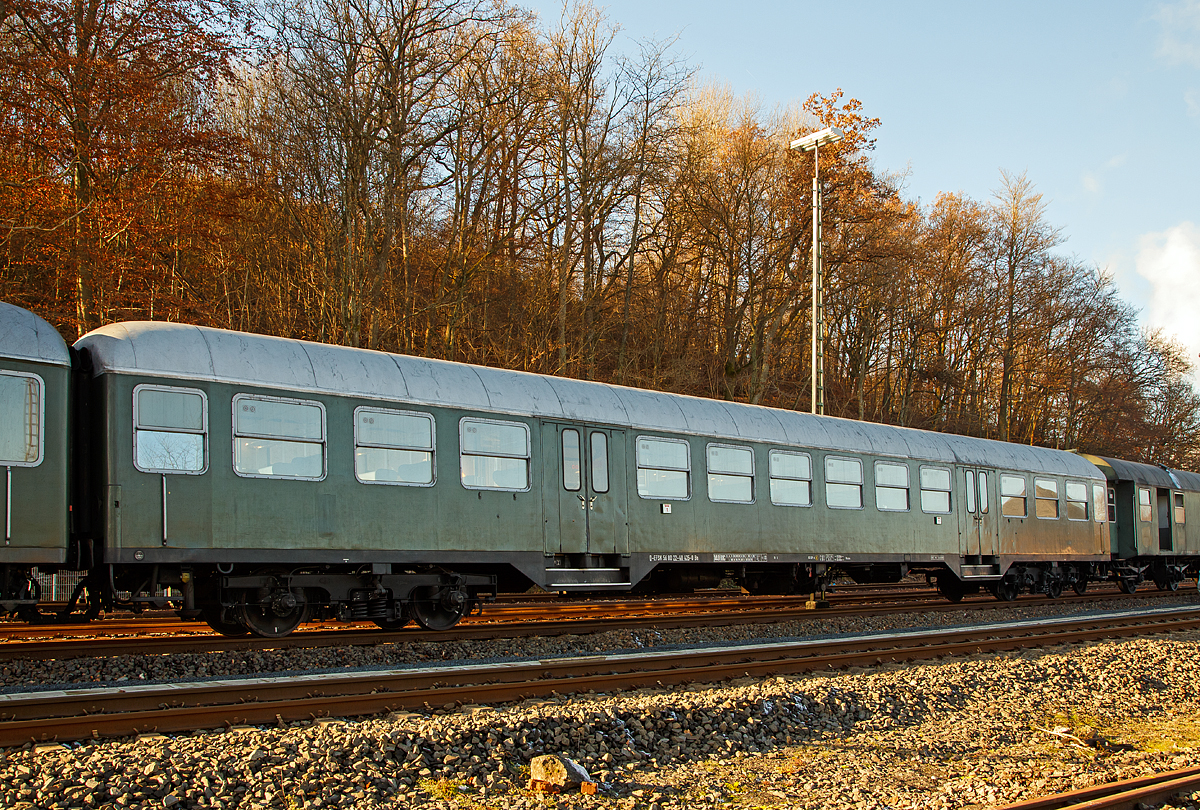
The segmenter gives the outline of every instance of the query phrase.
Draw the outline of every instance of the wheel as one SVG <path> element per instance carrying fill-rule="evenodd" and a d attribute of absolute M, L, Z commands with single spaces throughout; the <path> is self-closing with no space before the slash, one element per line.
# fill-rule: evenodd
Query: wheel
<path fill-rule="evenodd" d="M 466 613 L 470 600 L 465 592 L 448 586 L 422 586 L 413 590 L 408 611 L 423 629 L 431 631 L 441 631 L 454 627 Z"/>
<path fill-rule="evenodd" d="M 1118 588 L 1122 593 L 1129 594 L 1135 593 L 1137 589 L 1137 583 L 1133 579 L 1122 578 L 1117 581 Z"/>
<path fill-rule="evenodd" d="M 995 585 L 993 589 L 994 596 L 1001 601 L 1010 602 L 1016 600 L 1019 594 L 1019 586 L 1015 581 L 1003 580 Z"/>
<path fill-rule="evenodd" d="M 235 621 L 227 621 L 221 617 L 224 612 L 220 605 L 203 608 L 201 613 L 201 617 L 209 627 L 219 634 L 230 637 L 236 637 L 248 635 L 249 631 L 245 626 Z"/>
<path fill-rule="evenodd" d="M 1072 584 L 1072 588 L 1075 594 L 1081 596 L 1086 592 L 1088 585 L 1088 580 L 1084 577 L 1080 576 L 1076 578 Z"/>
<path fill-rule="evenodd" d="M 961 601 L 965 595 L 965 591 L 960 581 L 951 575 L 937 577 L 936 584 L 939 594 L 951 602 L 956 603 Z"/>
<path fill-rule="evenodd" d="M 384 630 L 391 631 L 397 631 L 407 626 L 411 621 L 410 612 L 406 606 L 400 606 L 399 611 L 399 617 L 394 619 L 373 619 L 372 621 L 379 627 Z"/>
<path fill-rule="evenodd" d="M 1168 579 L 1164 580 L 1156 580 L 1156 586 L 1159 591 L 1177 591 L 1179 587 L 1179 581 L 1172 579 Z"/>
<path fill-rule="evenodd" d="M 307 618 L 308 612 L 307 600 L 302 588 L 291 588 L 291 590 L 262 588 L 255 592 L 248 592 L 243 594 L 236 611 L 237 617 L 249 632 L 262 637 L 279 638 L 289 635 Z"/>
<path fill-rule="evenodd" d="M 1052 578 L 1046 584 L 1046 595 L 1051 599 L 1057 599 L 1061 597 L 1063 589 L 1063 584 L 1061 579 L 1057 578 Z"/>

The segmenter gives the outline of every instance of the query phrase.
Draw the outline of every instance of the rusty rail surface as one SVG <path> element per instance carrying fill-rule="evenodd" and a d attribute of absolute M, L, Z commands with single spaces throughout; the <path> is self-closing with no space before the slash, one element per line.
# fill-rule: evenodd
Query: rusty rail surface
<path fill-rule="evenodd" d="M 1141 805 L 1156 804 L 1167 800 L 1176 795 L 1200 789 L 1200 766 L 1186 769 L 1099 785 L 1066 793 L 1026 800 L 996 808 L 993 810 L 1130 810 Z"/>
<path fill-rule="evenodd" d="M 588 634 L 617 630 L 638 631 L 818 620 L 846 616 L 867 617 L 906 612 L 1001 611 L 1027 607 L 1129 598 L 1114 590 L 1056 599 L 1040 597 L 1001 603 L 990 596 L 971 597 L 955 604 L 936 598 L 874 603 L 869 607 L 848 605 L 817 610 L 807 609 L 797 597 L 742 597 L 716 606 L 710 601 L 699 602 L 649 603 L 642 601 L 609 612 L 605 604 L 576 605 L 580 609 L 563 613 L 542 606 L 529 612 L 511 613 L 497 622 L 490 607 L 485 617 L 471 617 L 451 630 L 431 632 L 413 626 L 397 631 L 383 630 L 372 624 L 310 625 L 282 639 L 219 636 L 201 623 L 176 621 L 154 625 L 162 635 L 146 635 L 147 630 L 130 627 L 117 637 L 33 638 L 0 642 L 0 660 L 42 660 L 141 654 L 164 654 L 346 646 L 371 646 L 388 643 L 410 643 Z M 1179 592 L 1148 592 L 1141 597 L 1179 597 Z"/>
<path fill-rule="evenodd" d="M 164 654 L 346 646 L 370 646 L 388 643 L 409 643 L 587 634 L 617 630 L 654 630 L 818 620 L 845 616 L 864 617 L 910 612 L 995 611 L 1067 603 L 1077 604 L 1124 597 L 1115 590 L 1057 599 L 1038 597 L 1002 603 L 989 596 L 969 598 L 955 604 L 937 598 L 873 603 L 871 607 L 843 606 L 817 610 L 805 609 L 803 600 L 792 597 L 742 597 L 717 606 L 710 602 L 676 602 L 666 608 L 663 602 L 626 604 L 609 613 L 605 605 L 589 603 L 563 615 L 554 608 L 511 614 L 501 621 L 475 616 L 448 631 L 430 632 L 411 626 L 402 630 L 385 631 L 372 624 L 334 625 L 310 625 L 282 639 L 219 636 L 200 623 L 171 622 L 154 625 L 162 635 L 146 635 L 153 631 L 129 626 L 118 637 L 93 636 L 70 638 L 43 637 L 0 642 L 0 660 L 56 660 L 136 654 Z M 1179 593 L 1150 592 L 1142 596 L 1177 597 Z"/>
<path fill-rule="evenodd" d="M 1000 651 L 1200 628 L 1200 608 L 1102 615 L 1084 619 L 1034 621 L 930 632 L 882 634 L 846 639 L 724 646 L 684 651 L 658 651 L 482 665 L 424 667 L 373 672 L 213 681 L 188 684 L 150 685 L 0 695 L 0 746 L 9 747 L 29 742 L 129 735 L 151 731 L 177 732 L 228 725 L 274 723 L 332 716 L 359 716 L 406 709 L 421 709 L 456 702 L 478 704 L 570 693 L 714 682 L 742 676 L 761 677 L 991 651 Z"/>

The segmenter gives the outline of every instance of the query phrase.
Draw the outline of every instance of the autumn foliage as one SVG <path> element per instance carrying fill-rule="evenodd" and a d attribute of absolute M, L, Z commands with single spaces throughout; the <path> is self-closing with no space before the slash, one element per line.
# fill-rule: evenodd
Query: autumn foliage
<path fill-rule="evenodd" d="M 840 92 L 813 95 L 800 107 L 769 112 L 721 88 L 696 86 L 689 67 L 658 42 L 617 53 L 614 31 L 595 9 L 582 5 L 549 22 L 486 0 L 307 0 L 264 3 L 250 11 L 229 0 L 0 0 L 0 297 L 42 313 L 70 338 L 114 319 L 168 319 L 807 410 L 809 406 L 812 157 L 786 148 L 792 137 L 832 124 L 847 130 L 847 140 L 821 152 L 825 209 L 828 411 L 837 415 L 1200 468 L 1200 404 L 1178 347 L 1137 327 L 1135 314 L 1101 270 L 1069 257 L 1030 180 L 1005 173 L 988 201 L 947 194 L 925 205 L 905 199 L 898 179 L 878 171 L 869 160 L 879 122 Z"/>

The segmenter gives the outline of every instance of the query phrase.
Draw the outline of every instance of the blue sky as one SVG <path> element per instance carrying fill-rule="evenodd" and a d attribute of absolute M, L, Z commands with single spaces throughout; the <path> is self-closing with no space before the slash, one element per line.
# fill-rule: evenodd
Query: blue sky
<path fill-rule="evenodd" d="M 1027 174 L 1048 202 L 1048 219 L 1068 237 L 1062 250 L 1109 271 L 1126 299 L 1142 310 L 1143 323 L 1177 337 L 1197 362 L 1200 338 L 1200 0 L 1169 2 L 808 2 L 681 0 L 613 0 L 597 3 L 620 28 L 617 45 L 627 48 L 634 39 L 678 37 L 676 51 L 699 70 L 700 81 L 728 84 L 738 94 L 755 93 L 765 108 L 801 101 L 813 92 L 829 93 L 839 87 L 864 103 L 864 113 L 882 119 L 874 160 L 878 170 L 907 172 L 906 196 L 930 203 L 939 191 L 956 191 L 986 201 L 1000 184 L 1000 170 Z M 518 2 L 549 20 L 561 14 L 561 1 Z"/>

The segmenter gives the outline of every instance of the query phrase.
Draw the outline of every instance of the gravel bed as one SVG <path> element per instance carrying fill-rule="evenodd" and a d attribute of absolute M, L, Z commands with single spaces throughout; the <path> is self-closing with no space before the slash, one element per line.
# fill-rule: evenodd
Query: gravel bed
<path fill-rule="evenodd" d="M 669 810 L 735 808 L 977 808 L 1200 763 L 1200 632 L 1165 636 L 856 669 L 836 674 L 755 679 L 678 689 L 578 695 L 492 707 L 448 705 L 430 713 L 404 713 L 362 721 L 332 721 L 35 747 L 0 751 L 0 807 L 29 808 L 426 808 L 430 810 L 569 808 Z M 529 759 L 541 753 L 559 753 L 579 761 L 601 784 L 597 795 L 540 796 L 526 790 Z M 1174 806 L 1196 807 L 1188 798 Z"/>
<path fill-rule="evenodd" d="M 372 646 L 301 648 L 253 651 L 131 655 L 63 660 L 13 660 L 0 662 L 0 693 L 139 682 L 151 683 L 297 673 L 311 673 L 510 660 L 532 660 L 574 655 L 660 649 L 679 649 L 712 644 L 844 637 L 863 633 L 944 628 L 1045 617 L 1080 616 L 1110 611 L 1200 604 L 1200 594 L 1189 589 L 1169 598 L 1120 598 L 1082 604 L 1066 600 L 1059 604 L 1023 607 L 1017 603 L 989 611 L 902 612 L 883 616 L 810 618 L 774 623 L 654 630 L 617 630 L 600 633 L 529 638 L 380 644 Z"/>

